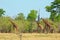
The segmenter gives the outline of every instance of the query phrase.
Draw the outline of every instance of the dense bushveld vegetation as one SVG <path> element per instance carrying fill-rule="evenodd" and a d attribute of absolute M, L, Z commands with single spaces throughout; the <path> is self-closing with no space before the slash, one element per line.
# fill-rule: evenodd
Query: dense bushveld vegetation
<path fill-rule="evenodd" d="M 19 13 L 15 18 L 10 18 L 12 17 L 6 16 L 4 15 L 6 11 L 0 8 L 0 32 L 14 32 L 14 30 L 13 26 L 9 20 L 9 19 L 13 19 L 13 20 L 16 24 L 17 25 L 18 25 L 19 32 L 32 32 L 36 30 L 37 28 L 37 24 L 36 22 L 37 20 L 36 21 L 37 17 L 39 17 L 38 15 L 38 11 L 36 10 L 31 10 L 29 14 L 28 12 L 28 16 L 26 18 L 23 13 Z M 48 18 L 43 18 L 47 20 L 48 20 L 52 27 L 54 27 L 55 30 L 59 30 L 60 32 L 60 0 L 55 0 L 53 3 L 52 1 L 50 6 L 46 6 L 46 11 L 49 12 L 50 12 L 50 17 Z M 38 20 L 40 24 L 44 27 L 45 27 L 45 25 L 43 21 L 42 20 L 41 18 L 40 20 Z M 40 30 L 39 29 L 39 31 L 40 31 Z"/>

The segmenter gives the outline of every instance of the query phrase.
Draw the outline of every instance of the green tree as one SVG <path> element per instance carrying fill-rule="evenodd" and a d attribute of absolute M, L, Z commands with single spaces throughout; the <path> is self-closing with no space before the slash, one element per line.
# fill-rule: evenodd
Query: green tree
<path fill-rule="evenodd" d="M 36 21 L 37 15 L 37 11 L 35 10 L 31 10 L 29 14 L 28 15 L 27 20 L 30 21 L 30 24 L 28 28 L 30 33 L 31 31 L 32 33 L 32 30 L 33 26 L 32 26 L 34 21 Z"/>
<path fill-rule="evenodd" d="M 31 10 L 29 14 L 28 15 L 27 19 L 30 21 L 35 21 L 37 17 L 37 11 L 35 10 Z"/>
<path fill-rule="evenodd" d="M 0 17 L 5 14 L 3 13 L 6 12 L 2 9 L 0 9 Z"/>
<path fill-rule="evenodd" d="M 54 21 L 54 20 L 58 20 L 59 19 L 60 21 L 60 0 L 54 0 L 53 3 L 52 1 L 50 6 L 46 6 L 46 11 L 50 12 L 51 13 L 50 18 L 50 19 Z"/>
<path fill-rule="evenodd" d="M 9 17 L 4 16 L 0 17 L 0 32 L 5 32 L 3 33 L 8 32 L 12 32 L 13 27 L 11 23 L 10 24 L 9 19 L 10 17 Z"/>
<path fill-rule="evenodd" d="M 23 32 L 25 28 L 25 17 L 23 13 L 19 13 L 15 19 L 16 23 L 17 21 L 18 27 L 20 32 Z"/>
<path fill-rule="evenodd" d="M 25 17 L 23 13 L 19 13 L 15 19 L 18 20 L 25 20 Z"/>

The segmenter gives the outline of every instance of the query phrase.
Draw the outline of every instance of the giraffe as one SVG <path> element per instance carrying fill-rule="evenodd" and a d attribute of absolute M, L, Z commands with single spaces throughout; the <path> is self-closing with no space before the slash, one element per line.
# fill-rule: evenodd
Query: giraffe
<path fill-rule="evenodd" d="M 16 32 L 18 32 L 18 26 L 17 25 L 13 20 L 9 19 L 10 23 L 12 24 L 14 29 L 15 29 Z"/>
<path fill-rule="evenodd" d="M 37 32 L 39 29 L 41 33 L 43 30 L 43 26 L 38 22 L 36 22 L 37 24 Z"/>
<path fill-rule="evenodd" d="M 8 20 L 12 23 L 14 29 L 17 29 L 15 31 L 17 34 L 18 36 L 19 34 L 20 40 L 22 40 L 22 33 L 21 32 L 19 33 L 17 24 L 12 20 Z"/>
<path fill-rule="evenodd" d="M 45 24 L 44 31 L 46 30 L 47 32 L 48 34 L 48 32 L 53 33 L 54 29 L 48 21 L 44 19 L 42 19 Z"/>

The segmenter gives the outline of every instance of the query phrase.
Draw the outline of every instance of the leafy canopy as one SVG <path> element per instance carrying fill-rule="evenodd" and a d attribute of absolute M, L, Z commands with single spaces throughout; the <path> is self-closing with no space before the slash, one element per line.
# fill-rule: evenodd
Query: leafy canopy
<path fill-rule="evenodd" d="M 0 9 L 0 17 L 5 14 L 3 13 L 6 12 L 2 9 Z"/>
<path fill-rule="evenodd" d="M 23 13 L 19 13 L 17 17 L 14 19 L 19 20 L 25 20 L 25 17 Z"/>
<path fill-rule="evenodd" d="M 28 15 L 27 19 L 30 21 L 35 21 L 37 17 L 37 11 L 35 10 L 31 10 L 29 14 Z"/>
<path fill-rule="evenodd" d="M 51 13 L 50 18 L 52 21 L 56 21 L 57 20 L 58 22 L 58 18 L 60 21 L 60 0 L 54 0 L 53 3 L 52 1 L 50 6 L 46 6 L 46 11 Z"/>

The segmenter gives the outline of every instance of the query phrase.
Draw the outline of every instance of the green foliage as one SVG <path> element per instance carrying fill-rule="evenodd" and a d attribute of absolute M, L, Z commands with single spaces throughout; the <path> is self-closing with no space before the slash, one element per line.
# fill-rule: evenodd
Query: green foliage
<path fill-rule="evenodd" d="M 46 11 L 47 11 L 51 13 L 50 18 L 53 22 L 54 21 L 60 22 L 57 20 L 60 20 L 60 0 L 54 0 L 54 1 L 53 3 L 52 1 L 50 6 L 46 6 Z"/>
<path fill-rule="evenodd" d="M 35 21 L 37 17 L 37 11 L 35 10 L 31 10 L 29 14 L 28 15 L 27 19 L 30 21 Z"/>
<path fill-rule="evenodd" d="M 30 33 L 31 31 L 32 33 L 33 28 L 32 30 L 33 26 L 33 22 L 36 21 L 37 15 L 37 11 L 35 10 L 31 10 L 29 14 L 28 15 L 27 20 L 30 21 L 30 24 L 28 28 Z"/>
<path fill-rule="evenodd" d="M 18 20 L 25 20 L 25 17 L 23 13 L 19 13 L 15 19 Z"/>
<path fill-rule="evenodd" d="M 26 20 L 25 21 L 19 20 L 15 20 L 16 24 L 18 25 L 19 31 L 20 32 L 30 32 L 34 30 L 35 28 L 36 30 L 36 23 L 34 21 L 31 28 L 31 22 Z"/>
<path fill-rule="evenodd" d="M 6 12 L 2 9 L 0 9 L 0 17 L 5 14 L 3 13 Z"/>
<path fill-rule="evenodd" d="M 56 6 L 56 4 L 60 4 L 60 0 L 56 0 L 53 2 Z"/>
<path fill-rule="evenodd" d="M 51 6 L 46 6 L 46 11 L 51 12 L 52 8 Z"/>
<path fill-rule="evenodd" d="M 60 22 L 60 14 L 56 17 L 56 21 Z"/>
<path fill-rule="evenodd" d="M 0 17 L 0 32 L 12 32 L 12 28 L 13 30 L 12 25 L 9 21 L 9 17 Z"/>

